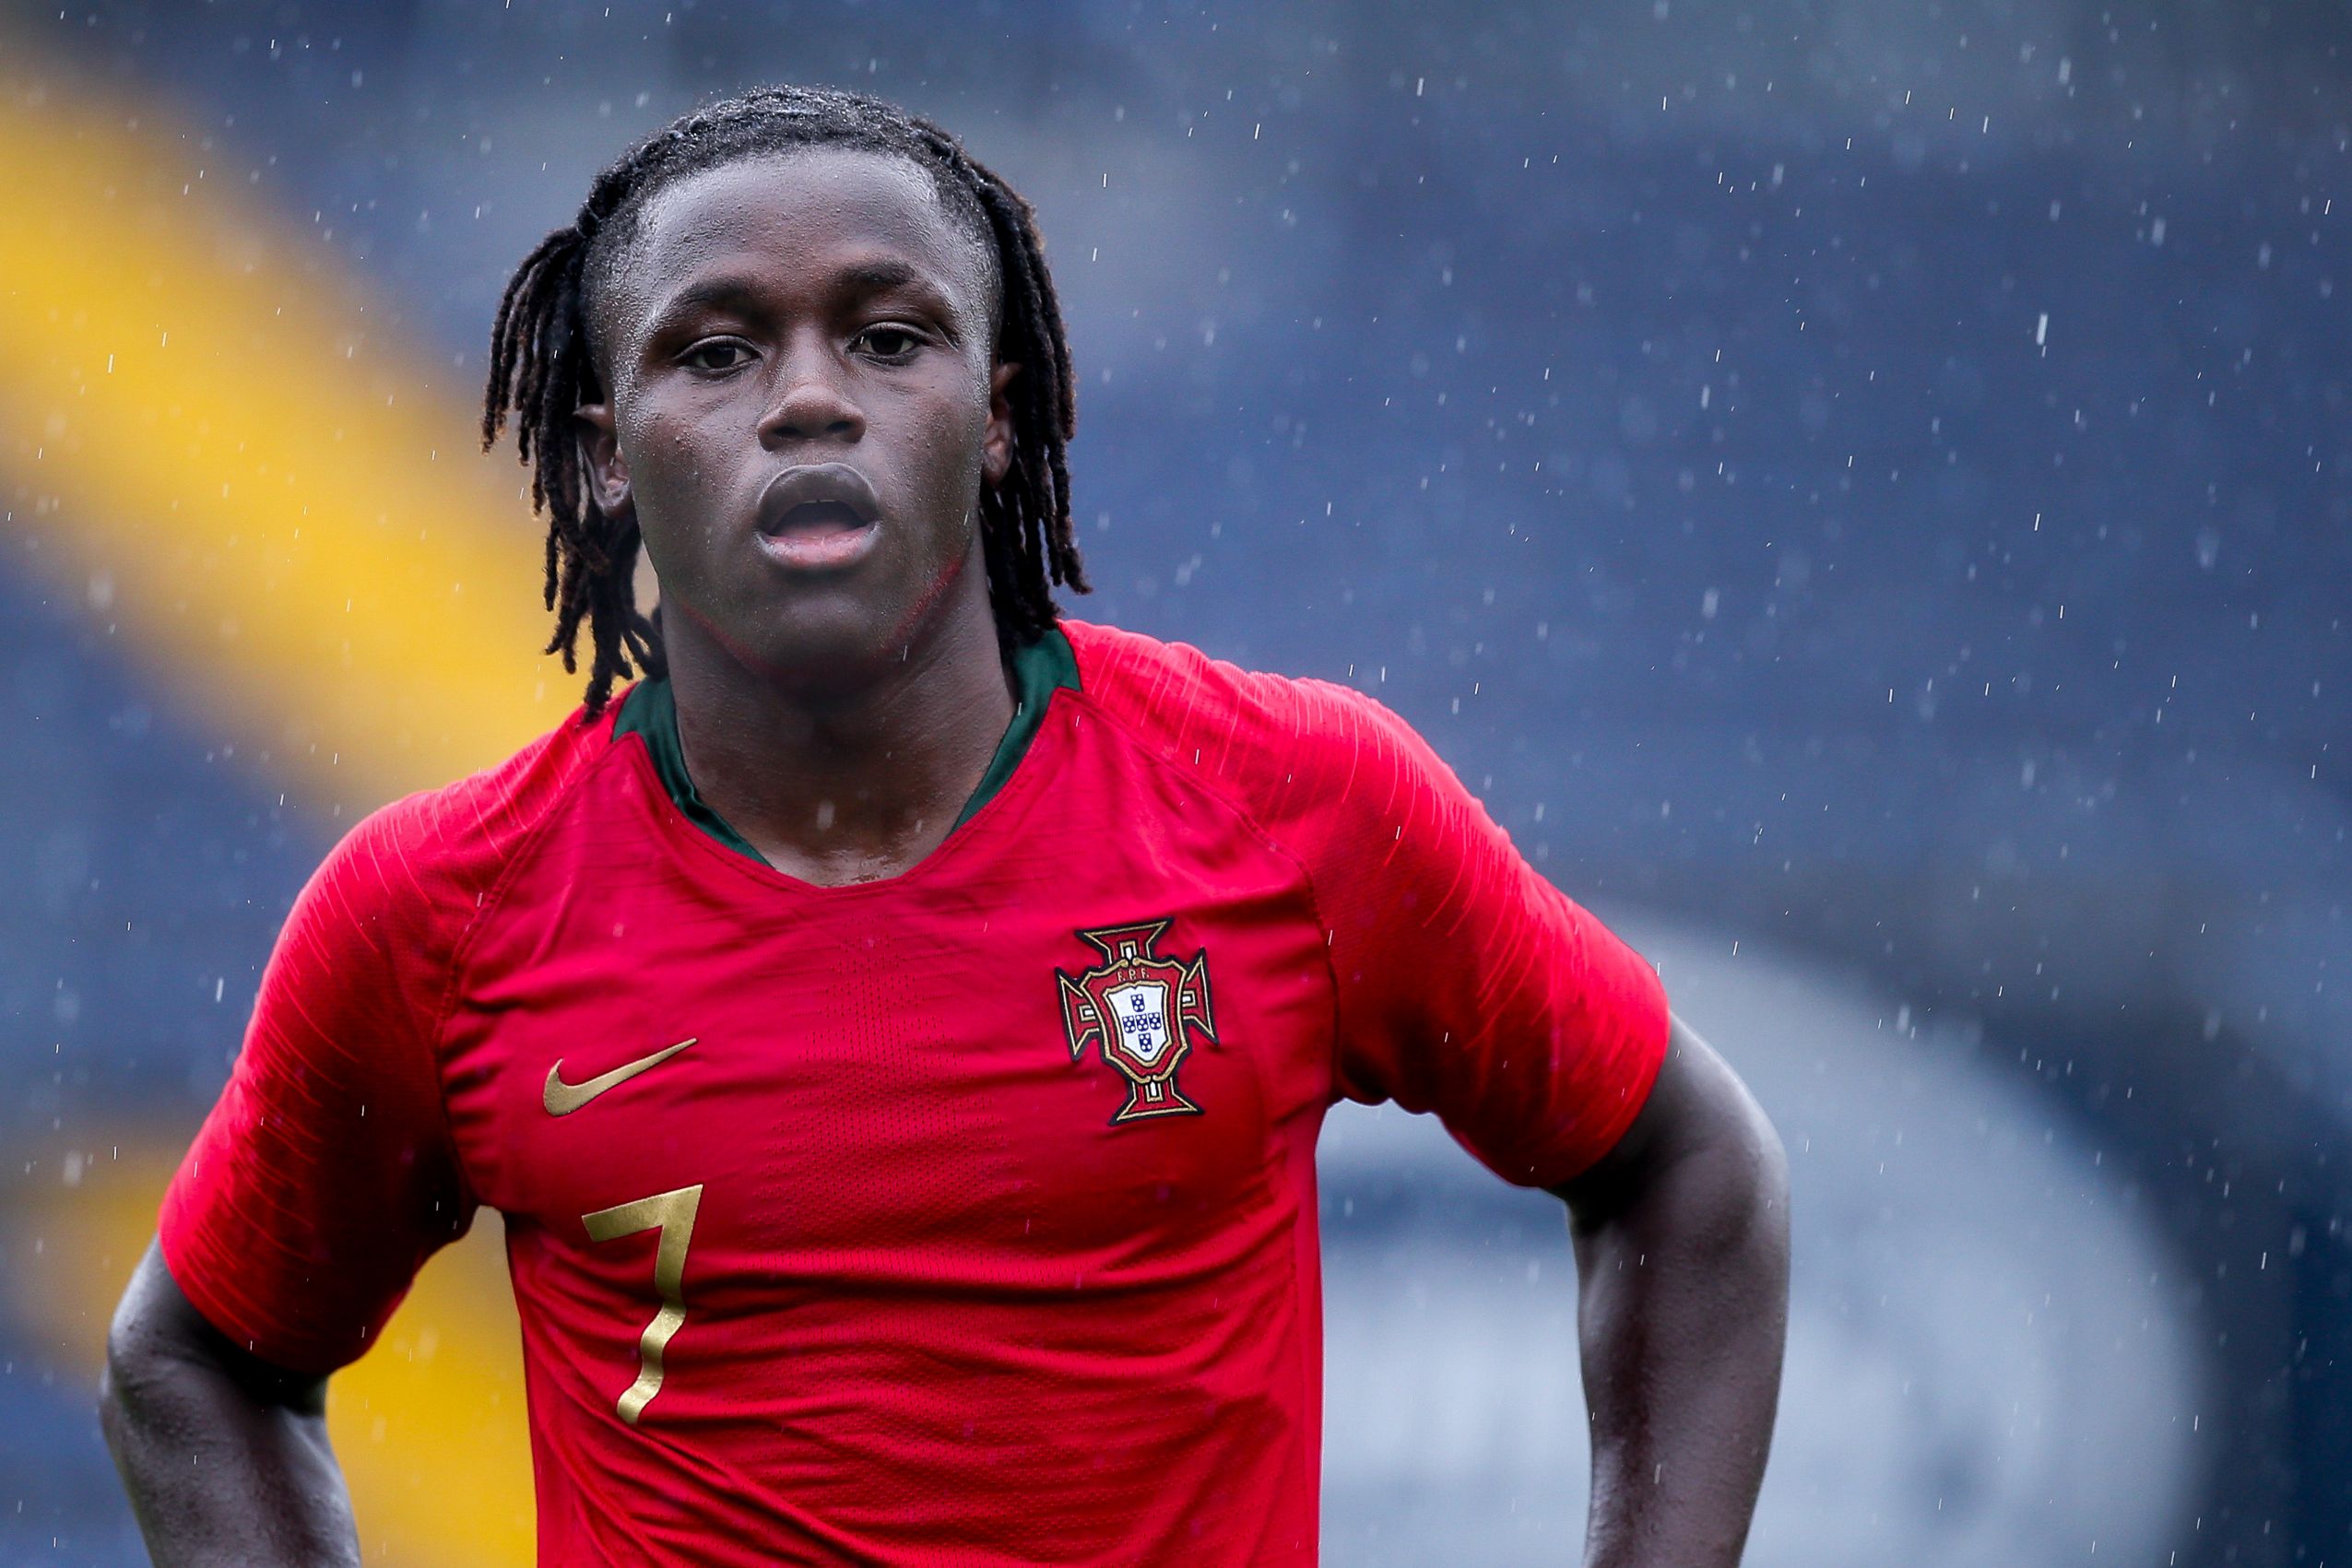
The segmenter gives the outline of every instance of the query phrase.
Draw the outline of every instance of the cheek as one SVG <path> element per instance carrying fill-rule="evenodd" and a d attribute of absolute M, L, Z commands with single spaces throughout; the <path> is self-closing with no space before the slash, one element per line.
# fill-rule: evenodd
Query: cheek
<path fill-rule="evenodd" d="M 713 469 L 703 448 L 709 437 L 694 419 L 658 410 L 639 409 L 637 418 L 623 426 L 620 443 L 641 512 L 650 507 L 657 513 L 681 500 L 694 500 L 708 485 Z"/>
<path fill-rule="evenodd" d="M 646 556 L 658 574 L 673 587 L 685 587 L 706 577 L 716 536 L 722 532 L 727 511 L 718 491 L 718 477 L 707 461 L 692 421 L 641 411 L 638 418 L 623 427 L 619 446 L 628 468 L 632 503 Z"/>
<path fill-rule="evenodd" d="M 665 416 L 660 410 L 638 409 L 635 418 L 624 424 L 621 444 L 634 470 L 672 470 L 690 460 L 689 434 L 691 428 L 689 421 Z"/>
<path fill-rule="evenodd" d="M 954 523 L 974 512 L 983 477 L 983 443 L 987 435 L 987 412 L 985 401 L 975 403 L 968 392 L 925 410 L 916 444 L 918 479 L 930 510 L 944 523 Z"/>

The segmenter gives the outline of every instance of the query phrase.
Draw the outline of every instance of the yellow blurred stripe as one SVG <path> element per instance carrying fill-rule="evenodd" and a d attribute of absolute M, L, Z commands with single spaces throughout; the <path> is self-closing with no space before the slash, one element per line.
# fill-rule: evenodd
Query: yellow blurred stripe
<path fill-rule="evenodd" d="M 329 1428 L 351 1491 L 364 1557 L 387 1568 L 521 1568 L 534 1561 L 535 1534 L 519 1340 L 497 1218 L 485 1214 L 470 1235 L 429 1264 L 376 1348 L 330 1383 Z M 94 1381 L 112 1306 L 153 1233 L 156 1208 L 180 1139 L 136 1139 L 89 1153 L 48 1151 L 31 1163 L 41 1181 L 14 1186 L 19 1207 L 0 1217 L 32 1238 L 16 1250 L 37 1266 L 10 1271 L 4 1283 L 11 1314 L 30 1324 L 60 1362 Z"/>
<path fill-rule="evenodd" d="M 576 701 L 577 682 L 535 651 L 546 639 L 537 532 L 516 493 L 520 468 L 477 453 L 469 387 L 459 373 L 439 383 L 383 330 L 321 243 L 241 195 L 245 166 L 139 107 L 95 94 L 0 79 L 0 144 L 8 147 L 9 216 L 0 226 L 0 469 L 13 530 L 30 534 L 53 582 L 128 636 L 148 663 L 300 786 L 313 803 L 359 809 L 495 761 L 550 725 Z"/>
<path fill-rule="evenodd" d="M 541 657 L 538 533 L 515 490 L 520 469 L 477 454 L 465 378 L 436 383 L 416 353 L 389 339 L 322 244 L 236 192 L 244 168 L 139 106 L 81 87 L 47 88 L 24 77 L 26 53 L 0 36 L 0 143 L 8 148 L 9 221 L 0 225 L 0 496 L 16 570 L 29 564 L 123 635 L 142 661 L 318 806 L 357 810 L 498 760 L 571 710 L 578 683 Z M 372 1560 L 408 1564 L 521 1564 L 532 1560 L 530 1490 L 517 1337 L 494 1222 L 428 1267 L 378 1350 L 335 1381 L 330 1417 Z M 149 1236 L 169 1153 L 124 1145 L 123 1161 L 87 1161 L 9 1222 L 32 1226 L 49 1262 L 5 1282 L 17 1312 L 39 1326 L 62 1361 L 94 1374 L 112 1303 Z"/>

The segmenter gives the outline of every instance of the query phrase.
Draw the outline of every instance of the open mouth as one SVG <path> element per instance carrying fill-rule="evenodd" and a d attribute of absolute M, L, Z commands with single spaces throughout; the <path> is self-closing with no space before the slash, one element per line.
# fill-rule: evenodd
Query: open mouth
<path fill-rule="evenodd" d="M 800 570 L 836 568 L 853 564 L 870 551 L 879 536 L 879 501 L 869 479 L 846 464 L 832 463 L 786 468 L 771 480 L 760 498 L 758 538 L 763 551 L 781 565 Z"/>

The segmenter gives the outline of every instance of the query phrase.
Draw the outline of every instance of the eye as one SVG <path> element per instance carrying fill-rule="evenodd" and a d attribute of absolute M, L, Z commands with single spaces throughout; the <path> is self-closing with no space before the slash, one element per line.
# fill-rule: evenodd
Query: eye
<path fill-rule="evenodd" d="M 694 344 L 680 356 L 680 362 L 689 368 L 708 372 L 719 372 L 738 368 L 751 357 L 747 346 L 737 340 L 715 338 Z"/>
<path fill-rule="evenodd" d="M 878 358 L 889 360 L 900 360 L 910 357 L 922 341 L 912 329 L 894 324 L 881 324 L 863 330 L 855 340 Z"/>

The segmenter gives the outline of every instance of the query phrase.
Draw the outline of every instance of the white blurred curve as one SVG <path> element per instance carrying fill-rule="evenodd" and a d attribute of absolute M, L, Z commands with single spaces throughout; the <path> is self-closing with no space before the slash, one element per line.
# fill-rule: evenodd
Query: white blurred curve
<path fill-rule="evenodd" d="M 1700 929 L 1627 920 L 1620 927 L 1661 968 L 1677 1011 L 1734 1063 L 1772 1117 L 1791 1153 L 1795 1248 L 1790 1355 L 1775 1449 L 1746 1561 L 1755 1568 L 2164 1562 L 2186 1527 L 2205 1465 L 2197 1421 L 2207 1380 L 2198 1325 L 2181 1315 L 2181 1273 L 2125 1178 L 2057 1110 L 1956 1029 L 1913 1031 L 1897 1005 L 1850 981 Z M 1336 1564 L 1572 1562 L 1584 1523 L 1588 1457 L 1576 1357 L 1572 1267 L 1554 1199 L 1506 1192 L 1426 1118 L 1343 1105 L 1331 1114 L 1320 1150 L 1326 1234 L 1325 1561 Z M 1403 1180 L 1416 1199 L 1402 1223 L 1351 1230 L 1349 1200 Z"/>

